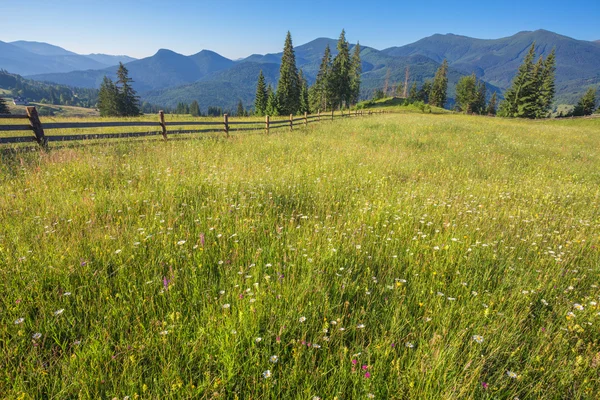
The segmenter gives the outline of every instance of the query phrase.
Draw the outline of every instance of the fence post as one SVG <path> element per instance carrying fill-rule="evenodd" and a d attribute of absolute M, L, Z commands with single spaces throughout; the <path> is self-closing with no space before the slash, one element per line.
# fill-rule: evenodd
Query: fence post
<path fill-rule="evenodd" d="M 266 115 L 265 118 L 265 126 L 267 136 L 269 134 L 270 124 L 270 119 L 269 115 Z"/>
<path fill-rule="evenodd" d="M 224 130 L 226 134 L 227 137 L 229 137 L 229 128 L 228 119 L 228 115 L 226 112 L 224 115 Z"/>
<path fill-rule="evenodd" d="M 25 108 L 31 125 L 37 141 L 39 145 L 45 149 L 47 148 L 47 139 L 45 136 L 43 128 L 37 111 L 34 106 L 30 106 Z"/>
<path fill-rule="evenodd" d="M 308 122 L 307 115 L 308 117 L 308 113 L 306 111 L 304 114 L 304 124 L 306 128 L 307 126 Z"/>
<path fill-rule="evenodd" d="M 162 129 L 162 135 L 165 141 L 166 139 L 167 141 L 167 132 L 164 114 L 164 112 L 165 111 L 161 110 L 159 112 L 159 123 Z"/>
<path fill-rule="evenodd" d="M 318 120 L 320 123 L 321 119 L 321 112 L 319 108 L 318 113 Z"/>
<path fill-rule="evenodd" d="M 290 126 L 290 131 L 294 130 L 293 129 L 293 114 L 290 114 L 289 124 Z"/>
<path fill-rule="evenodd" d="M 334 119 L 334 111 L 332 107 L 331 118 L 332 122 Z"/>

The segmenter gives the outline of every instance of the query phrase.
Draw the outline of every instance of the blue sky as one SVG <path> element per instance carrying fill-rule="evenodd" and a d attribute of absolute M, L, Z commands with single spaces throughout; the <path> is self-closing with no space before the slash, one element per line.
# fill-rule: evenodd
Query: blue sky
<path fill-rule="evenodd" d="M 231 0 L 214 1 L 100 0 L 32 0 L 26 1 L 0 0 L 0 41 L 28 40 L 49 42 L 79 53 L 127 54 L 139 58 L 152 55 L 160 48 L 167 48 L 186 55 L 208 48 L 234 60 L 255 53 L 281 52 L 286 31 L 290 29 L 295 46 L 319 37 L 337 38 L 342 28 L 346 29 L 348 40 L 379 49 L 406 44 L 436 33 L 451 33 L 481 38 L 495 38 L 509 36 L 519 31 L 545 29 L 583 40 L 600 40 L 600 0 L 579 0 L 568 2 L 552 0 L 492 1 L 478 0 L 448 1 L 384 1 L 326 0 L 321 1 Z"/>

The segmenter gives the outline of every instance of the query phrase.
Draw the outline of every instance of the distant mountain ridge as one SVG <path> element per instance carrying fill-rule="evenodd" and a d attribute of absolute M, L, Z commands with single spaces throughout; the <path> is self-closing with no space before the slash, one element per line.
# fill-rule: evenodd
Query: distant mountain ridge
<path fill-rule="evenodd" d="M 598 85 L 600 81 L 600 48 L 594 43 L 575 39 L 544 30 L 520 32 L 512 36 L 498 39 L 478 39 L 452 34 L 437 34 L 408 45 L 384 49 L 382 53 L 393 56 L 423 55 L 438 61 L 447 59 L 450 66 L 467 73 L 474 72 L 480 78 L 503 89 L 508 88 L 529 47 L 535 42 L 537 55 L 547 56 L 554 47 L 556 51 L 556 82 L 558 99 L 573 102 L 591 85 Z"/>
<path fill-rule="evenodd" d="M 449 97 L 451 106 L 454 93 L 454 86 L 460 77 L 474 73 L 487 84 L 489 94 L 495 91 L 500 94 L 508 88 L 528 48 L 535 41 L 538 55 L 546 55 L 555 47 L 557 54 L 557 67 L 556 74 L 557 102 L 574 103 L 589 86 L 600 86 L 600 45 L 596 42 L 578 40 L 544 30 L 520 32 L 512 36 L 498 39 L 479 39 L 451 34 L 436 34 L 408 45 L 380 50 L 361 45 L 362 73 L 362 97 L 370 96 L 373 91 L 383 87 L 389 70 L 389 86 L 404 82 L 405 67 L 410 68 L 410 84 L 432 78 L 443 59 L 447 59 L 449 63 Z M 166 49 L 162 49 L 152 56 L 126 63 L 135 86 L 143 99 L 153 103 L 174 106 L 180 101 L 189 102 L 196 99 L 201 104 L 233 108 L 240 99 L 247 107 L 252 104 L 258 72 L 263 69 L 268 82 L 275 85 L 278 78 L 278 69 L 282 53 L 260 55 L 255 54 L 235 62 L 207 49 L 188 57 Z M 26 74 L 29 78 L 79 87 L 98 88 L 104 75 L 115 78 L 115 67 L 58 73 Z M 337 52 L 335 39 L 319 38 L 295 48 L 296 60 L 310 84 L 315 79 L 325 47 L 329 45 L 334 56 Z M 63 49 L 48 45 L 35 51 L 49 53 L 56 57 L 66 57 L 70 54 L 60 54 Z M 3 53 L 0 47 L 0 68 L 4 67 L 2 61 Z M 13 50 L 24 50 L 13 45 Z"/>
<path fill-rule="evenodd" d="M 81 55 L 67 50 L 63 48 L 46 43 L 29 41 L 17 41 L 8 43 L 0 41 L 0 68 L 22 75 L 30 75 L 44 73 L 62 73 L 83 70 L 93 70 L 105 68 L 109 66 L 118 65 L 119 62 L 130 62 L 136 59 L 126 56 L 114 56 L 102 54 Z"/>

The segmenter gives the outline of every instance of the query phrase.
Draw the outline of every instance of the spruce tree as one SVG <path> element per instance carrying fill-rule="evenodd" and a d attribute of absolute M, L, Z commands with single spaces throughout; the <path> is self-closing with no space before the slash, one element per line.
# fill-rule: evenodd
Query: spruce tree
<path fill-rule="evenodd" d="M 539 76 L 539 84 L 538 95 L 539 97 L 536 118 L 546 118 L 549 114 L 554 100 L 555 90 L 555 65 L 556 61 L 555 50 L 554 48 L 544 61 L 542 73 Z"/>
<path fill-rule="evenodd" d="M 10 114 L 10 112 L 7 104 L 4 98 L 0 97 L 0 114 Z"/>
<path fill-rule="evenodd" d="M 255 108 L 255 114 L 258 116 L 264 116 L 267 104 L 267 91 L 266 87 L 265 80 L 262 69 L 259 74 L 256 90 L 255 100 L 254 104 Z"/>
<path fill-rule="evenodd" d="M 362 72 L 362 67 L 360 53 L 361 49 L 358 41 L 356 46 L 355 46 L 351 61 L 350 80 L 350 88 L 351 94 L 350 103 L 355 104 L 358 102 L 360 94 L 360 88 L 361 80 L 360 76 Z"/>
<path fill-rule="evenodd" d="M 265 111 L 265 115 L 274 116 L 276 116 L 280 114 L 279 107 L 277 99 L 277 97 L 270 84 L 267 89 L 267 103 Z"/>
<path fill-rule="evenodd" d="M 241 117 L 242 117 L 245 115 L 245 111 L 242 100 L 239 100 L 237 107 L 236 116 Z"/>
<path fill-rule="evenodd" d="M 433 85 L 431 81 L 432 80 L 426 80 L 421 87 L 417 93 L 416 98 L 417 101 L 421 101 L 425 103 L 430 103 L 430 96 L 432 89 Z"/>
<path fill-rule="evenodd" d="M 535 43 L 533 43 L 530 48 L 513 81 L 510 88 L 504 94 L 505 99 L 501 104 L 497 114 L 504 117 L 527 117 L 532 118 L 531 113 L 535 116 L 535 108 L 530 103 L 536 99 L 535 95 L 537 87 L 537 83 L 533 76 L 534 65 L 533 61 L 535 57 Z"/>
<path fill-rule="evenodd" d="M 121 116 L 120 105 L 120 99 L 119 92 L 117 87 L 111 79 L 104 75 L 103 81 L 99 89 L 97 106 L 99 110 L 101 116 Z"/>
<path fill-rule="evenodd" d="M 491 97 L 487 107 L 486 113 L 490 116 L 496 115 L 497 96 L 496 92 L 494 92 Z"/>
<path fill-rule="evenodd" d="M 589 88 L 587 91 L 578 102 L 573 112 L 573 116 L 584 116 L 592 114 L 596 108 L 596 88 Z"/>
<path fill-rule="evenodd" d="M 300 100 L 299 112 L 302 114 L 306 113 L 310 113 L 309 93 L 308 86 L 306 79 L 304 78 L 302 70 L 300 70 L 299 77 L 301 87 Z"/>
<path fill-rule="evenodd" d="M 331 103 L 332 97 L 332 92 L 331 90 L 332 86 L 330 82 L 331 74 L 331 69 L 332 59 L 329 45 L 327 45 L 323 56 L 313 89 L 313 101 L 310 103 L 313 109 L 325 111 Z"/>
<path fill-rule="evenodd" d="M 486 87 L 484 82 L 480 81 L 477 86 L 477 90 L 475 107 L 474 112 L 481 115 L 485 114 L 486 110 Z"/>
<path fill-rule="evenodd" d="M 139 98 L 131 85 L 134 81 L 128 77 L 128 70 L 120 61 L 117 73 L 117 84 L 122 85 L 119 87 L 120 99 L 119 104 L 120 115 L 125 116 L 136 116 L 140 114 L 139 107 Z"/>
<path fill-rule="evenodd" d="M 345 37 L 345 31 L 342 29 L 337 45 L 338 53 L 333 60 L 330 83 L 331 83 L 332 99 L 332 107 L 342 107 L 344 103 L 348 105 L 352 97 L 351 84 L 351 79 L 350 75 L 351 69 L 351 63 L 348 43 Z"/>
<path fill-rule="evenodd" d="M 280 74 L 277 89 L 277 93 L 278 107 L 280 114 L 284 115 L 295 114 L 299 110 L 300 96 L 300 86 L 291 35 L 289 31 L 288 31 L 285 42 L 283 54 L 280 69 Z"/>
<path fill-rule="evenodd" d="M 448 64 L 446 59 L 444 59 L 443 63 L 437 70 L 432 84 L 431 89 L 429 96 L 429 104 L 434 106 L 444 108 L 447 99 L 448 73 Z"/>
<path fill-rule="evenodd" d="M 198 101 L 194 100 L 191 104 L 189 108 L 190 114 L 195 117 L 201 116 L 200 115 L 200 110 Z"/>
<path fill-rule="evenodd" d="M 476 106 L 477 98 L 477 80 L 474 72 L 472 75 L 468 76 L 461 77 L 458 82 L 456 86 L 456 102 L 460 110 L 468 114 L 473 113 Z"/>

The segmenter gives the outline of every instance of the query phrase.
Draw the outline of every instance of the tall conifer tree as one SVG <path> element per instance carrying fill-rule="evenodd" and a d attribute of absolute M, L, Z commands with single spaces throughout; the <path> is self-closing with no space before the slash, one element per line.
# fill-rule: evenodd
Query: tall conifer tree
<path fill-rule="evenodd" d="M 313 94 L 313 100 L 312 104 L 313 108 L 325 111 L 331 103 L 332 99 L 332 85 L 330 84 L 332 59 L 329 45 L 327 45 L 324 53 L 316 79 L 316 81 L 312 88 Z"/>
<path fill-rule="evenodd" d="M 494 115 L 496 115 L 497 97 L 497 96 L 496 92 L 494 92 L 491 97 L 487 107 L 486 113 L 491 116 Z"/>
<path fill-rule="evenodd" d="M 277 97 L 270 84 L 267 89 L 267 103 L 265 111 L 265 115 L 274 116 L 276 116 L 280 114 L 277 98 Z"/>
<path fill-rule="evenodd" d="M 200 116 L 200 110 L 198 101 L 194 100 L 190 105 L 189 109 L 191 115 L 196 117 Z"/>
<path fill-rule="evenodd" d="M 98 101 L 97 106 L 99 110 L 101 116 L 121 116 L 120 103 L 120 99 L 119 92 L 117 87 L 111 79 L 104 75 L 103 81 L 101 84 L 98 95 Z"/>
<path fill-rule="evenodd" d="M 532 94 L 536 91 L 536 82 L 533 78 L 533 72 L 534 66 L 533 61 L 535 57 L 535 43 L 533 43 L 530 48 L 514 79 L 510 88 L 504 94 L 505 100 L 500 104 L 500 108 L 498 112 L 499 116 L 512 117 L 527 117 L 531 109 L 530 103 L 533 98 Z"/>
<path fill-rule="evenodd" d="M 285 115 L 294 114 L 298 112 L 300 101 L 300 90 L 301 90 L 295 58 L 291 35 L 288 30 L 285 42 L 280 70 L 280 74 L 277 89 L 277 93 L 278 107 L 280 114 Z"/>
<path fill-rule="evenodd" d="M 265 115 L 265 111 L 266 109 L 268 96 L 266 87 L 265 80 L 262 69 L 259 74 L 256 90 L 255 101 L 254 103 L 256 115 L 261 116 Z"/>
<path fill-rule="evenodd" d="M 117 73 L 117 84 L 120 84 L 119 90 L 120 96 L 120 103 L 119 107 L 121 116 L 136 116 L 140 114 L 139 105 L 139 98 L 131 85 L 133 81 L 128 75 L 128 70 L 120 61 Z"/>
<path fill-rule="evenodd" d="M 444 59 L 443 63 L 437 70 L 432 84 L 431 89 L 429 96 L 429 104 L 435 106 L 443 108 L 445 105 L 447 98 L 447 92 L 448 80 L 447 76 L 448 72 L 448 64 L 446 59 Z"/>
<path fill-rule="evenodd" d="M 351 61 L 350 80 L 350 93 L 351 91 L 350 102 L 356 104 L 358 101 L 360 94 L 360 88 L 361 80 L 360 76 L 362 72 L 362 67 L 360 53 L 361 49 L 358 41 L 356 46 L 355 46 Z"/>
<path fill-rule="evenodd" d="M 345 37 L 345 31 L 342 29 L 337 45 L 338 53 L 333 60 L 330 83 L 331 85 L 333 98 L 332 101 L 334 107 L 338 106 L 341 108 L 344 103 L 349 104 L 351 97 L 351 86 L 350 79 L 351 63 L 348 43 Z"/>

